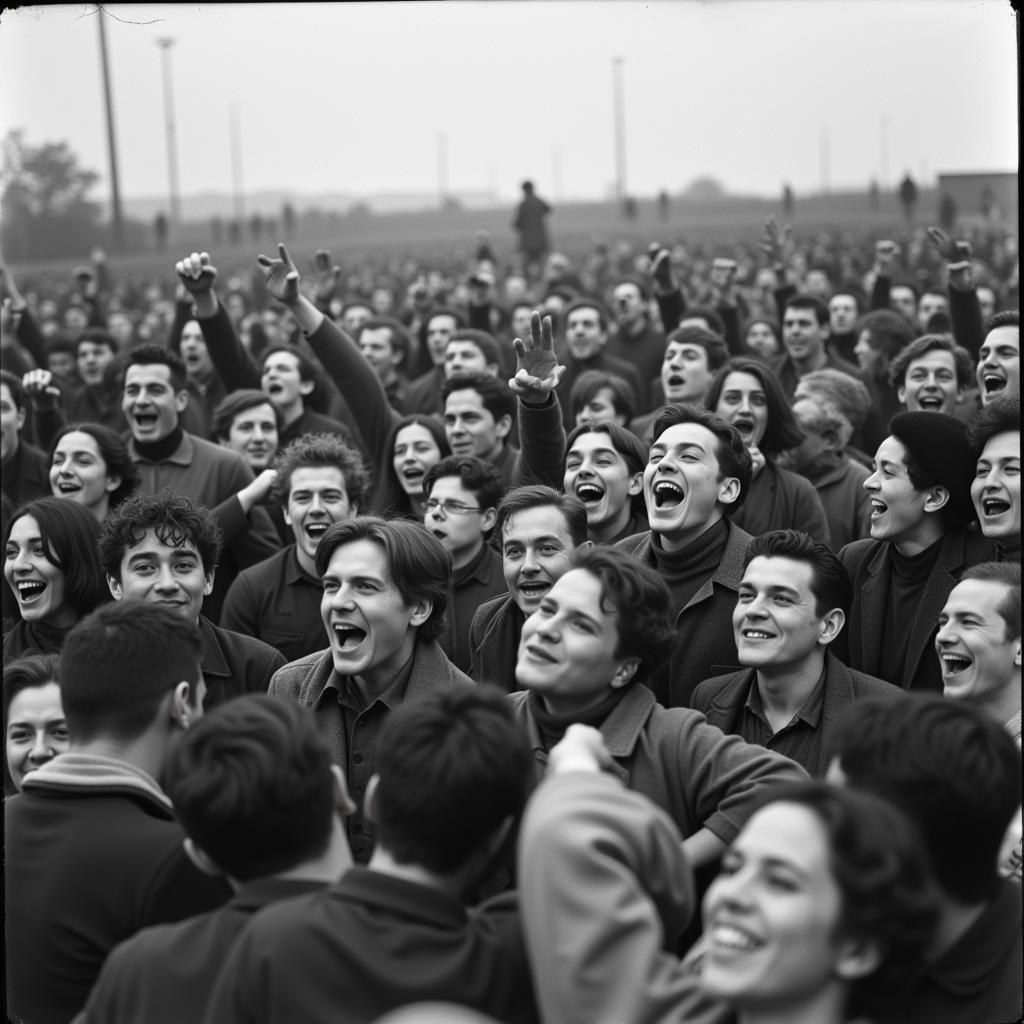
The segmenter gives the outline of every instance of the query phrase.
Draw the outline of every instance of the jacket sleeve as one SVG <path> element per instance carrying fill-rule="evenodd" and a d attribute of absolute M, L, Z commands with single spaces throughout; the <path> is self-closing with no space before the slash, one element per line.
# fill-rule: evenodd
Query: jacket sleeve
<path fill-rule="evenodd" d="M 228 391 L 246 388 L 260 390 L 261 373 L 253 363 L 237 335 L 226 311 L 219 303 L 217 311 L 212 317 L 200 319 L 199 323 L 215 370 Z"/>
<path fill-rule="evenodd" d="M 391 455 L 386 450 L 388 434 L 400 416 L 390 405 L 379 379 L 360 352 L 352 339 L 328 317 L 324 317 L 319 327 L 307 339 L 312 349 L 348 404 L 372 459 L 378 467 L 389 464 Z"/>
<path fill-rule="evenodd" d="M 707 722 L 703 715 L 690 709 L 672 709 L 666 712 L 678 720 L 679 727 L 673 731 L 677 777 L 675 783 L 679 791 L 685 793 L 692 820 L 712 832 L 728 844 L 732 842 L 750 815 L 756 802 L 770 787 L 782 783 L 806 780 L 807 774 L 795 761 L 732 735 L 727 735 Z"/>
<path fill-rule="evenodd" d="M 879 310 L 886 310 L 890 309 L 890 300 L 891 280 L 888 276 L 879 274 L 875 276 L 872 287 L 870 299 L 870 308 L 872 311 Z"/>
<path fill-rule="evenodd" d="M 519 427 L 521 447 L 518 470 L 513 486 L 529 484 L 544 484 L 558 490 L 562 490 L 563 474 L 563 461 L 566 439 L 561 407 L 556 395 L 552 392 L 543 405 L 531 405 L 519 400 Z"/>
<path fill-rule="evenodd" d="M 45 338 L 30 310 L 26 306 L 18 315 L 18 321 L 15 330 L 15 335 L 18 341 L 35 361 L 37 367 L 46 368 L 45 345 Z"/>
<path fill-rule="evenodd" d="M 677 327 L 685 314 L 687 306 L 681 288 L 677 288 L 673 291 L 665 294 L 655 294 L 663 330 L 666 335 Z"/>
<path fill-rule="evenodd" d="M 831 537 L 827 519 L 820 497 L 812 484 L 805 478 L 797 476 L 794 499 L 792 528 L 806 533 L 813 539 L 831 548 Z"/>
<path fill-rule="evenodd" d="M 658 1024 L 724 1021 L 730 1018 L 726 1007 L 712 1005 L 699 992 L 698 977 L 670 951 L 697 906 L 692 877 L 682 851 L 680 835 L 669 817 L 644 797 L 627 789 L 605 773 L 571 772 L 544 780 L 531 799 L 523 821 L 518 850 L 520 907 L 542 1020 L 570 1024 Z"/>
<path fill-rule="evenodd" d="M 251 566 L 277 552 L 281 546 L 280 539 L 267 510 L 256 505 L 245 518 L 236 494 L 253 480 L 252 472 L 240 458 L 230 473 L 224 493 L 229 493 L 230 497 L 216 507 L 213 512 L 219 523 L 225 524 L 225 547 L 229 544 L 240 568 Z"/>
<path fill-rule="evenodd" d="M 984 325 L 976 290 L 972 288 L 966 291 L 948 286 L 947 291 L 948 295 L 951 325 L 955 341 L 969 352 L 972 358 L 976 361 L 984 339 Z"/>

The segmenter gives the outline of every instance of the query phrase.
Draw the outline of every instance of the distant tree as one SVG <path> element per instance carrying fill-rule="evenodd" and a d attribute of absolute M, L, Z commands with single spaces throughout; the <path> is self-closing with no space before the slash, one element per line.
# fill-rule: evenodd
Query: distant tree
<path fill-rule="evenodd" d="M 701 176 L 691 182 L 684 192 L 684 196 L 688 198 L 706 200 L 720 198 L 726 195 L 725 188 L 719 180 L 710 176 Z"/>
<path fill-rule="evenodd" d="M 44 143 L 34 146 L 26 143 L 23 130 L 13 130 L 3 140 L 0 167 L 0 216 L 4 251 L 9 258 L 31 258 L 85 254 L 96 244 L 99 227 L 100 205 L 87 197 L 100 179 L 96 172 L 81 167 L 77 156 L 65 141 Z"/>

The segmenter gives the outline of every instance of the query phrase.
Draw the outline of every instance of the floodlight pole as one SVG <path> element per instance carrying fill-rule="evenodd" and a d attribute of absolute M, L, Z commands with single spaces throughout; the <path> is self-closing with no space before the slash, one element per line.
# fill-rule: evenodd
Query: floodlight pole
<path fill-rule="evenodd" d="M 123 221 L 119 182 L 115 128 L 110 83 L 109 64 L 105 32 L 105 14 L 102 8 L 97 7 L 97 16 L 106 121 L 109 165 L 110 169 L 112 245 L 115 251 L 121 251 L 123 247 Z"/>

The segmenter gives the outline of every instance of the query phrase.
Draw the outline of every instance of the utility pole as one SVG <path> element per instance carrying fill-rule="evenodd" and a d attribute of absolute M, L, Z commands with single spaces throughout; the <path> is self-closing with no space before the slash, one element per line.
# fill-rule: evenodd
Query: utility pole
<path fill-rule="evenodd" d="M 623 68 L 624 61 L 623 57 L 614 57 L 612 61 L 613 67 L 613 98 L 616 182 L 616 195 L 620 208 L 626 196 L 626 160 L 625 137 L 625 113 L 624 109 Z"/>
<path fill-rule="evenodd" d="M 97 8 L 97 21 L 98 27 L 106 120 L 111 189 L 111 218 L 113 247 L 117 251 L 123 250 L 123 221 L 119 182 L 116 139 L 111 93 L 109 67 L 105 30 L 105 14 L 102 8 Z"/>
<path fill-rule="evenodd" d="M 439 193 L 439 206 L 444 210 L 448 197 L 448 177 L 447 154 L 447 135 L 440 131 L 437 135 L 437 150 Z"/>
<path fill-rule="evenodd" d="M 240 117 L 237 103 L 232 103 L 230 109 L 230 136 L 234 217 L 240 226 L 244 221 L 245 214 L 241 135 Z"/>
<path fill-rule="evenodd" d="M 176 137 L 173 85 L 170 50 L 176 41 L 169 37 L 163 37 L 157 40 L 162 52 L 162 62 L 165 122 L 166 129 L 169 181 L 170 221 L 173 226 L 180 226 L 181 219 Z"/>

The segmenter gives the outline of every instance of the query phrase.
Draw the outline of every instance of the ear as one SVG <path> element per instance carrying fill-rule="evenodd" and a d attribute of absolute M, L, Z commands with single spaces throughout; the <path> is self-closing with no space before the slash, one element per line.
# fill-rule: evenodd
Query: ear
<path fill-rule="evenodd" d="M 184 849 L 189 859 L 198 870 L 207 876 L 218 877 L 225 874 L 206 853 L 196 845 L 190 837 L 186 837 L 183 842 Z"/>
<path fill-rule="evenodd" d="M 949 502 L 951 496 L 949 491 L 944 485 L 937 485 L 929 490 L 924 506 L 924 512 L 937 512 Z"/>
<path fill-rule="evenodd" d="M 837 953 L 834 968 L 837 975 L 842 979 L 852 981 L 870 974 L 878 967 L 882 959 L 880 946 L 874 941 L 846 939 L 841 941 L 840 947 Z"/>
<path fill-rule="evenodd" d="M 367 784 L 364 799 L 364 816 L 372 823 L 377 823 L 377 790 L 379 783 L 379 774 L 374 773 Z"/>
<path fill-rule="evenodd" d="M 1019 668 L 1022 666 L 1022 642 L 1021 638 L 1018 638 L 1014 658 L 1014 665 Z"/>
<path fill-rule="evenodd" d="M 204 574 L 205 580 L 203 591 L 204 596 L 209 596 L 214 586 L 215 574 L 215 568 Z"/>
<path fill-rule="evenodd" d="M 612 690 L 621 688 L 627 685 L 634 677 L 640 665 L 640 659 L 637 657 L 630 657 L 618 665 L 611 680 L 611 686 Z"/>
<path fill-rule="evenodd" d="M 834 641 L 841 631 L 845 622 L 845 614 L 840 608 L 833 608 L 820 620 L 819 627 L 818 643 L 824 646 Z"/>
<path fill-rule="evenodd" d="M 412 613 L 410 617 L 410 625 L 418 627 L 424 624 L 430 616 L 433 610 L 433 603 L 431 600 L 421 599 L 414 601 L 411 605 Z"/>
<path fill-rule="evenodd" d="M 357 808 L 349 793 L 345 776 L 340 766 L 332 764 L 330 769 L 333 779 L 336 809 L 342 816 L 348 816 L 354 813 Z"/>
<path fill-rule="evenodd" d="M 737 501 L 741 492 L 741 486 L 739 478 L 729 477 L 724 477 L 719 486 L 718 500 L 721 504 L 730 505 Z"/>
<path fill-rule="evenodd" d="M 512 418 L 508 415 L 504 415 L 496 422 L 495 429 L 496 435 L 501 438 L 505 438 L 510 432 L 512 424 Z"/>
<path fill-rule="evenodd" d="M 17 432 L 20 433 L 23 428 L 26 421 L 27 413 L 27 408 L 23 406 L 17 409 L 16 417 L 17 425 Z"/>
<path fill-rule="evenodd" d="M 627 495 L 634 496 L 642 492 L 643 486 L 643 472 L 641 471 L 633 475 L 630 479 L 627 486 Z"/>
<path fill-rule="evenodd" d="M 839 451 L 839 442 L 838 437 L 834 430 L 829 430 L 821 435 L 826 444 L 826 450 L 831 451 Z"/>
<path fill-rule="evenodd" d="M 897 390 L 897 396 L 899 404 L 905 406 L 906 404 L 906 390 L 904 386 L 900 385 Z"/>
<path fill-rule="evenodd" d="M 575 551 L 586 551 L 591 549 L 595 546 L 593 541 L 589 540 L 585 540 L 576 547 Z"/>
<path fill-rule="evenodd" d="M 312 393 L 315 387 L 315 381 L 300 381 L 299 388 L 299 395 L 306 396 Z"/>
<path fill-rule="evenodd" d="M 123 595 L 122 585 L 120 581 L 108 573 L 106 577 L 108 588 L 114 600 L 121 600 Z"/>
<path fill-rule="evenodd" d="M 482 532 L 486 533 L 493 529 L 497 518 L 497 511 L 493 506 L 485 510 L 482 515 Z"/>
<path fill-rule="evenodd" d="M 188 391 L 184 389 L 175 393 L 175 408 L 179 414 L 185 411 L 189 401 L 189 395 Z"/>
<path fill-rule="evenodd" d="M 191 704 L 192 684 L 184 680 L 176 684 L 171 694 L 169 709 L 169 716 L 172 722 L 183 730 L 189 727 L 195 710 Z"/>
<path fill-rule="evenodd" d="M 108 477 L 105 488 L 108 493 L 112 493 L 120 487 L 122 482 L 122 477 L 114 475 L 116 476 Z"/>

